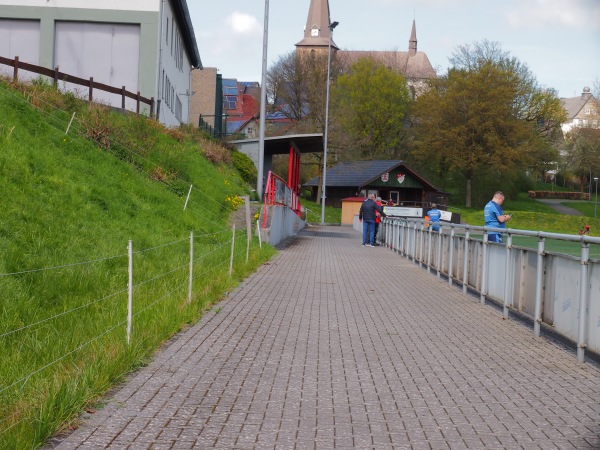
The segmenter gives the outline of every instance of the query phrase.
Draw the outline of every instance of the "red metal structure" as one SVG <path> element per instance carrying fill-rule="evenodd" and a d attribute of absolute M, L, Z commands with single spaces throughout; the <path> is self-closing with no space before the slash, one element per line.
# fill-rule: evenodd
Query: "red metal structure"
<path fill-rule="evenodd" d="M 299 217 L 302 217 L 302 207 L 300 203 L 298 192 L 299 186 L 299 163 L 300 159 L 298 154 L 292 148 L 290 151 L 290 168 L 288 172 L 289 179 L 287 184 L 284 179 L 270 171 L 269 171 L 265 188 L 263 218 L 263 228 L 267 227 L 267 206 L 277 205 L 290 207 Z M 292 165 L 292 158 L 294 161 Z"/>

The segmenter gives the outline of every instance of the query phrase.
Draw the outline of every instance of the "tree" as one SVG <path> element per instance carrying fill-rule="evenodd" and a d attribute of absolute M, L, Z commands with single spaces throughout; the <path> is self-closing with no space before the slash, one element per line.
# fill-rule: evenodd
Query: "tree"
<path fill-rule="evenodd" d="M 430 89 L 419 97 L 414 106 L 412 156 L 423 165 L 427 165 L 442 177 L 454 173 L 465 183 L 465 206 L 472 207 L 472 187 L 475 179 L 482 179 L 502 181 L 503 190 L 507 180 L 514 180 L 541 156 L 548 157 L 548 146 L 566 115 L 554 91 L 541 89 L 526 65 L 501 50 L 498 44 L 485 41 L 472 47 L 468 46 L 459 47 L 450 60 L 454 65 L 445 76 L 432 81 Z"/>
<path fill-rule="evenodd" d="M 326 92 L 327 84 L 328 58 L 327 52 L 313 52 L 306 54 L 291 52 L 278 60 L 269 70 L 267 76 L 267 90 L 271 110 L 278 110 L 290 119 L 295 133 L 324 133 L 325 125 Z M 323 161 L 323 152 L 303 155 L 303 166 L 309 166 L 311 174 L 318 173 L 319 179 L 322 175 Z M 328 159 L 335 160 L 337 150 L 342 147 L 336 145 L 336 133 L 335 118 L 330 113 L 329 120 Z M 333 84 L 340 69 L 333 57 L 330 68 L 330 76 Z M 321 197 L 321 185 L 319 184 L 317 196 L 319 202 Z"/>
<path fill-rule="evenodd" d="M 564 159 L 567 167 L 580 181 L 582 191 L 589 181 L 588 177 L 591 170 L 592 176 L 600 174 L 600 129 L 586 128 L 575 128 L 570 131 L 566 137 L 565 155 Z"/>
<path fill-rule="evenodd" d="M 391 158 L 400 157 L 402 153 L 402 144 L 406 134 L 405 121 L 409 108 L 410 96 L 405 77 L 368 57 L 360 59 L 349 67 L 348 72 L 340 75 L 334 88 L 332 94 L 336 116 L 342 128 L 353 140 L 353 145 L 359 153 L 355 156 L 371 158 Z"/>

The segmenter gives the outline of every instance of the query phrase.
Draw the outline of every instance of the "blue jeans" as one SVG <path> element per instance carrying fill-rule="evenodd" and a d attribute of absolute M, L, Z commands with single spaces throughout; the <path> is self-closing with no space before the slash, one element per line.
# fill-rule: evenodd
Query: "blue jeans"
<path fill-rule="evenodd" d="M 489 242 L 493 242 L 502 243 L 503 242 L 502 238 L 502 234 L 496 233 L 488 233 L 488 240 Z"/>
<path fill-rule="evenodd" d="M 363 220 L 363 239 L 362 244 L 365 245 L 369 243 L 370 245 L 374 245 L 375 233 L 375 220 Z"/>

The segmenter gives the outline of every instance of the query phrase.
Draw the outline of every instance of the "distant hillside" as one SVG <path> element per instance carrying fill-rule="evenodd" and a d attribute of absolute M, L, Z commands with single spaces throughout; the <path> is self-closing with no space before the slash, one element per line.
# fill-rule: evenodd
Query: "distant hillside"
<path fill-rule="evenodd" d="M 152 352 L 185 324 L 198 320 L 202 310 L 273 254 L 273 249 L 252 240 L 249 259 L 246 265 L 246 234 L 239 231 L 234 242 L 233 275 L 228 275 L 233 236 L 227 220 L 249 188 L 232 164 L 242 168 L 247 179 L 253 177 L 246 157 L 221 146 L 192 129 L 169 130 L 148 118 L 117 112 L 80 101 L 71 94 L 63 95 L 44 83 L 16 86 L 0 80 L 0 449 L 36 448 L 130 370 L 144 363 Z M 133 326 L 127 331 L 128 279 L 128 242 L 132 240 L 133 282 L 131 286 Z M 189 303 L 191 249 L 192 253 L 192 295 Z M 190 248 L 190 232 L 195 236 Z M 184 211 L 191 185 L 191 195 Z"/>

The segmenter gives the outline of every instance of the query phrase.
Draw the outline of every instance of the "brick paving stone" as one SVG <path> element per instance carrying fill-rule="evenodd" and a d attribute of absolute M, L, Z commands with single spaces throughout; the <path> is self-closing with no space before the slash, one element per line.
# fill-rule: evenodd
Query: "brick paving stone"
<path fill-rule="evenodd" d="M 261 267 L 194 326 L 179 335 L 144 368 L 138 372 L 77 430 L 58 444 L 58 449 L 149 449 L 154 448 L 323 449 L 563 449 L 600 448 L 600 369 L 596 364 L 577 365 L 574 354 L 548 340 L 533 337 L 532 330 L 515 321 L 503 320 L 501 313 L 471 297 L 402 256 L 381 246 L 368 250 L 359 245 L 360 235 L 346 227 L 309 227 L 287 243 L 273 260 Z"/>

